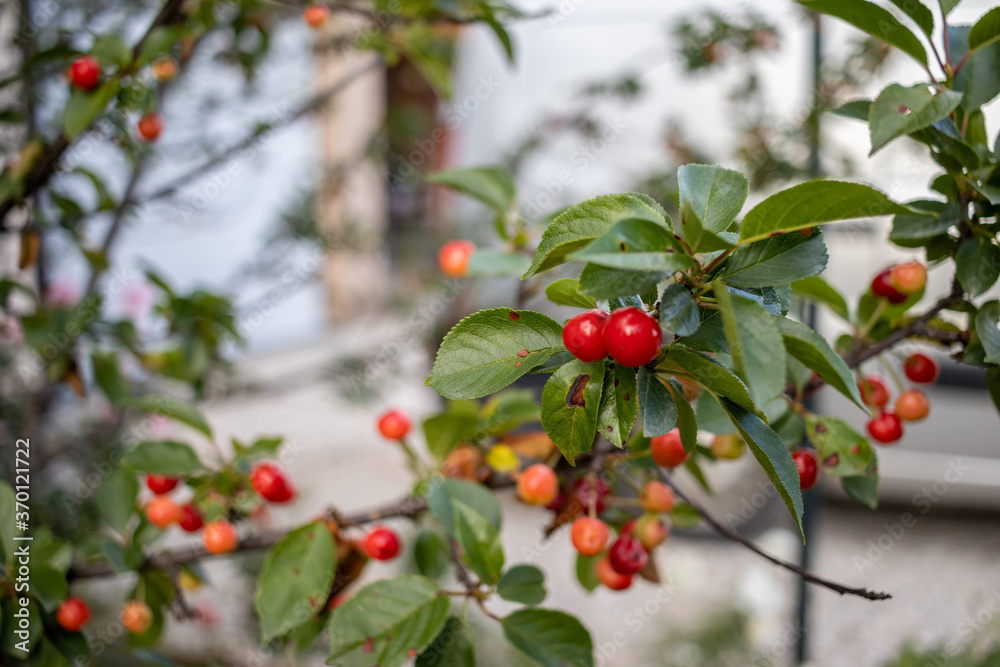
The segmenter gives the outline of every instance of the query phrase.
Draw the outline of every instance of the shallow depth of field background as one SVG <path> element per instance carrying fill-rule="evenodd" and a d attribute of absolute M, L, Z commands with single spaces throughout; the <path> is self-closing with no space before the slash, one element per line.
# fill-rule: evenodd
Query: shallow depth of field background
<path fill-rule="evenodd" d="M 343 510 L 363 509 L 395 500 L 409 482 L 402 454 L 376 436 L 375 417 L 391 405 L 421 417 L 437 410 L 442 399 L 423 385 L 437 333 L 456 307 L 469 310 L 511 299 L 514 282 L 444 284 L 433 267 L 440 242 L 455 236 L 489 244 L 488 215 L 458 196 L 436 191 L 419 226 L 406 215 L 412 200 L 386 182 L 367 183 L 363 195 L 384 198 L 386 233 L 371 305 L 343 303 L 329 296 L 338 269 L 315 248 L 292 243 L 272 256 L 275 222 L 314 192 L 336 143 L 316 117 L 267 136 L 240 161 L 240 172 L 225 182 L 202 181 L 188 190 L 194 208 L 164 203 L 147 208 L 124 235 L 116 256 L 126 283 L 140 279 L 139 266 L 152 265 L 182 288 L 205 285 L 237 295 L 248 344 L 238 351 L 238 390 L 204 406 L 222 441 L 273 433 L 289 437 L 286 467 L 302 492 L 298 503 L 271 511 L 269 525 L 291 524 L 332 504 Z M 508 559 L 537 563 L 548 573 L 549 605 L 574 611 L 592 631 L 600 665 L 705 665 L 792 664 L 803 640 L 809 665 L 884 665 L 909 642 L 924 647 L 971 641 L 1000 641 L 1000 421 L 975 374 L 947 367 L 931 392 L 932 413 L 927 422 L 910 428 L 901 445 L 879 451 L 884 497 L 877 513 L 848 502 L 829 484 L 814 492 L 808 566 L 827 578 L 894 594 L 888 602 L 870 602 L 811 587 L 805 592 L 805 638 L 797 632 L 801 592 L 798 580 L 746 551 L 699 530 L 676 536 L 655 554 L 667 582 L 660 588 L 642 582 L 621 595 L 602 589 L 589 596 L 575 581 L 572 550 L 565 532 L 543 540 L 544 513 L 503 496 Z M 725 94 L 741 75 L 738 67 L 689 76 L 681 71 L 671 25 L 712 8 L 735 18 L 754 11 L 779 28 L 782 48 L 758 59 L 771 114 L 777 119 L 803 116 L 810 102 L 812 27 L 802 12 L 784 1 L 706 2 L 647 0 L 530 0 L 523 8 L 552 14 L 512 26 L 519 62 L 508 67 L 493 36 L 475 27 L 459 34 L 453 99 L 437 105 L 448 139 L 424 144 L 413 159 L 436 167 L 495 164 L 548 119 L 587 105 L 603 132 L 600 141 L 563 132 L 526 160 L 517 176 L 523 213 L 536 217 L 598 194 L 625 191 L 670 164 L 664 135 L 669 123 L 724 166 L 740 168 L 728 151 L 740 122 Z M 287 111 L 316 88 L 322 73 L 308 28 L 293 20 L 277 31 L 275 54 L 260 73 L 256 94 L 248 99 L 226 88 L 226 77 L 208 67 L 184 83 L 168 105 L 161 148 L 166 156 L 201 137 L 225 145 L 262 117 Z M 212 622 L 170 626 L 164 645 L 180 656 L 218 656 L 226 665 L 293 664 L 259 652 L 252 618 L 252 556 L 207 564 L 207 570 L 224 593 L 208 588 L 191 595 Z M 749 456 L 710 471 L 719 494 L 707 503 L 723 518 L 776 554 L 798 559 L 801 549 L 780 502 L 771 502 L 763 475 Z M 934 166 L 915 145 L 901 140 L 870 160 L 864 125 L 828 115 L 824 122 L 824 146 L 853 157 L 855 179 L 871 182 L 899 201 L 924 195 Z M 832 262 L 825 276 L 853 299 L 877 271 L 904 254 L 885 243 L 885 221 L 849 225 L 827 232 Z M 591 83 L 613 81 L 631 75 L 643 88 L 635 101 L 580 102 L 579 91 Z M 842 55 L 852 31 L 831 21 L 823 21 L 824 55 Z M 882 77 L 908 84 L 920 80 L 921 72 L 897 56 Z M 966 0 L 952 15 L 952 23 L 972 22 L 993 4 L 984 0 Z M 518 664 L 500 645 L 479 647 L 482 664 Z M 86 273 L 68 261 L 53 278 L 72 288 Z M 822 405 L 862 426 L 861 414 L 824 394 Z M 932 272 L 927 303 L 946 290 L 952 276 Z M 399 565 L 374 564 L 367 576 L 386 575 Z M 263 257 L 280 268 L 273 276 L 254 266 Z M 996 106 L 986 114 L 992 133 L 1000 129 Z M 824 334 L 836 334 L 835 322 L 819 317 Z M 205 104 L 222 110 L 206 126 Z M 839 177 L 838 164 L 823 162 L 828 176 Z M 752 204 L 768 191 L 751 191 Z"/>

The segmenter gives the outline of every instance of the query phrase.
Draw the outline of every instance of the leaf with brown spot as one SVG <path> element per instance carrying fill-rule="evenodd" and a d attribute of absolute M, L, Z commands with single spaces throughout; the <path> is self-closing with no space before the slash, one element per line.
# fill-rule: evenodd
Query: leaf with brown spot
<path fill-rule="evenodd" d="M 576 360 L 565 365 L 555 372 L 545 385 L 542 396 L 542 424 L 549 436 L 571 464 L 578 454 L 590 451 L 596 433 L 605 373 L 604 362 L 587 363 Z"/>

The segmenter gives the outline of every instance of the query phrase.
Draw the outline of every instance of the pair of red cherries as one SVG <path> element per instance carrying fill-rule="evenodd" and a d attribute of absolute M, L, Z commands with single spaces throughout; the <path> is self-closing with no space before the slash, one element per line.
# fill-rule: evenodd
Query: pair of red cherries
<path fill-rule="evenodd" d="M 625 367 L 637 367 L 646 365 L 656 358 L 662 345 L 662 333 L 658 321 L 638 307 L 631 306 L 616 310 L 612 313 L 599 309 L 593 309 L 580 314 L 569 320 L 563 330 L 563 342 L 568 351 L 579 360 L 586 362 L 596 362 L 610 355 L 615 362 Z"/>

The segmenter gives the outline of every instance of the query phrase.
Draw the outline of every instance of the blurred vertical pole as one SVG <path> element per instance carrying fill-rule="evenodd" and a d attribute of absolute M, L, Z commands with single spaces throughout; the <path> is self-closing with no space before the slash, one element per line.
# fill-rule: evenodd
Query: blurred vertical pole
<path fill-rule="evenodd" d="M 812 18 L 812 88 L 811 111 L 809 115 L 809 178 L 814 179 L 821 176 L 821 115 L 823 111 L 823 97 L 821 92 L 822 74 L 822 28 L 820 15 L 813 13 Z M 800 564 L 806 570 L 810 569 L 812 544 L 820 514 L 823 508 L 823 498 L 819 488 L 814 488 L 803 495 L 804 508 L 802 525 L 805 538 L 801 551 Z M 805 580 L 800 578 L 798 582 L 796 664 L 801 665 L 806 662 L 808 655 L 808 642 L 809 618 L 808 614 L 809 594 L 808 585 Z M 804 323 L 814 330 L 817 326 L 816 309 L 814 305 L 807 304 L 803 313 Z M 806 407 L 813 410 L 813 399 L 806 399 Z"/>

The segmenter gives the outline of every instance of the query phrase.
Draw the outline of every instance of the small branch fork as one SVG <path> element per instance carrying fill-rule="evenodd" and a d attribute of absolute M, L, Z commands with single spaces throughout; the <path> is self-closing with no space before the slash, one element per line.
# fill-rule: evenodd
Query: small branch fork
<path fill-rule="evenodd" d="M 656 468 L 657 472 L 661 479 L 672 488 L 678 497 L 697 511 L 707 525 L 724 538 L 739 543 L 777 566 L 784 568 L 794 573 L 806 581 L 824 587 L 841 595 L 853 595 L 874 601 L 892 599 L 891 593 L 869 591 L 868 589 L 850 587 L 822 578 L 807 571 L 793 563 L 770 555 L 753 542 L 729 529 L 713 517 L 702 507 L 687 496 L 661 468 Z"/>

